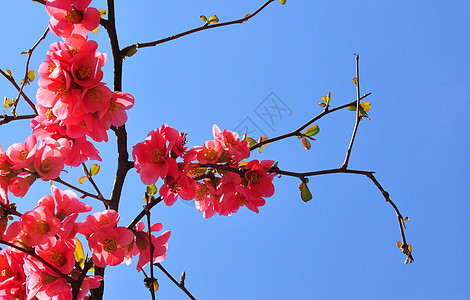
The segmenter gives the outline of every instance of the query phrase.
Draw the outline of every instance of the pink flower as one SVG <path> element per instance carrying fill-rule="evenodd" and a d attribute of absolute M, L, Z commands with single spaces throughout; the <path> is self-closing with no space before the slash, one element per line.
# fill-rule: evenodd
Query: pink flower
<path fill-rule="evenodd" d="M 59 239 L 54 247 L 46 250 L 36 249 L 36 253 L 42 258 L 60 270 L 64 274 L 68 274 L 72 271 L 75 264 L 75 256 L 74 251 L 76 247 L 74 238 L 66 242 L 65 240 Z"/>
<path fill-rule="evenodd" d="M 182 149 L 184 146 L 184 142 L 180 135 L 166 134 L 168 132 L 173 132 L 168 125 L 165 125 L 160 128 L 149 133 L 145 141 L 137 144 L 133 148 L 133 152 L 134 164 L 138 173 L 140 173 L 142 182 L 147 185 L 153 184 L 160 178 L 164 178 L 168 175 L 177 179 L 179 172 L 175 157 L 169 157 L 173 149 Z"/>
<path fill-rule="evenodd" d="M 108 228 L 110 227 L 102 227 L 88 237 L 88 244 L 93 253 L 93 261 L 97 267 L 105 267 L 108 265 L 112 266 L 117 265 L 123 262 L 126 254 L 124 248 L 132 242 L 134 238 L 132 231 L 124 227 Z"/>
<path fill-rule="evenodd" d="M 120 92 L 114 92 L 111 97 L 109 106 L 105 109 L 100 110 L 100 117 L 103 129 L 109 129 L 111 125 L 118 127 L 124 125 L 127 120 L 127 115 L 125 111 L 133 107 L 134 103 L 134 98 L 132 95 Z"/>
<path fill-rule="evenodd" d="M 21 197 L 25 196 L 30 187 L 34 182 L 36 180 L 36 176 L 32 174 L 24 177 L 14 177 L 10 179 L 8 189 L 17 197 Z"/>
<path fill-rule="evenodd" d="M 64 159 L 62 153 L 57 148 L 53 148 L 49 145 L 46 145 L 38 150 L 38 155 L 34 163 L 35 168 L 41 177 L 43 177 L 46 179 L 54 179 L 58 177 L 63 169 L 64 165 Z"/>
<path fill-rule="evenodd" d="M 150 262 L 150 248 L 149 237 L 148 232 L 143 231 L 145 225 L 141 222 L 139 222 L 136 227 L 136 240 L 133 251 L 133 255 L 140 255 L 137 265 L 137 270 L 140 271 L 146 264 Z M 152 243 L 154 247 L 153 258 L 153 263 L 157 263 L 161 262 L 165 259 L 168 246 L 168 240 L 171 235 L 171 231 L 167 231 L 156 237 L 152 234 Z M 163 227 L 161 223 L 156 223 L 149 229 L 152 231 L 160 231 Z"/>
<path fill-rule="evenodd" d="M 12 163 L 11 169 L 19 170 L 23 168 L 27 168 L 34 163 L 35 156 L 35 152 L 37 143 L 37 139 L 34 135 L 30 135 L 26 140 L 24 144 L 18 143 L 11 145 L 7 150 L 6 154 L 9 159 Z"/>
<path fill-rule="evenodd" d="M 26 287 L 28 295 L 26 299 L 35 299 L 34 297 L 40 300 L 52 299 L 57 300 L 72 300 L 72 288 L 63 278 L 48 268 L 42 263 L 31 257 L 26 257 L 24 265 L 24 269 L 26 276 Z"/>
<path fill-rule="evenodd" d="M 55 186 L 51 186 L 51 190 L 52 196 L 46 195 L 38 201 L 40 205 L 46 206 L 51 212 L 54 212 L 54 216 L 58 218 L 61 222 L 67 217 L 73 214 L 83 213 L 91 211 L 92 207 L 86 203 L 80 202 L 77 195 L 73 191 L 69 190 L 62 191 Z"/>
<path fill-rule="evenodd" d="M 88 113 L 102 112 L 108 109 L 110 102 L 112 94 L 111 90 L 102 83 L 101 83 L 93 87 L 84 90 L 82 96 L 82 106 L 85 112 Z"/>
<path fill-rule="evenodd" d="M 91 1 L 92 0 L 47 0 L 46 5 L 46 11 L 51 17 L 49 24 L 50 30 L 56 35 L 61 37 L 70 44 L 78 44 L 82 43 L 87 39 L 88 31 L 94 30 L 99 25 L 100 19 L 100 12 L 95 8 L 87 8 Z"/>
<path fill-rule="evenodd" d="M 0 251 L 0 299 L 26 299 L 26 290 L 24 285 L 25 279 L 25 275 L 23 269 L 23 261 L 26 255 L 21 252 L 14 251 L 9 247 L 8 247 Z"/>
<path fill-rule="evenodd" d="M 246 168 L 247 172 L 246 171 L 245 177 L 248 183 L 248 187 L 249 193 L 255 196 L 269 197 L 274 194 L 274 186 L 272 182 L 273 178 L 277 175 L 274 173 L 268 173 L 269 169 L 271 168 L 275 161 L 267 160 L 261 161 L 261 163 L 258 162 L 258 160 L 253 160 L 247 164 Z"/>
<path fill-rule="evenodd" d="M 112 228 L 116 227 L 120 218 L 119 213 L 114 210 L 110 209 L 102 212 L 97 212 L 92 215 L 88 215 L 84 221 L 80 223 L 78 223 L 79 227 L 79 233 L 83 234 L 88 238 L 91 234 L 95 232 L 101 228 Z"/>
<path fill-rule="evenodd" d="M 204 145 L 200 151 L 197 155 L 197 158 L 201 164 L 212 164 L 217 163 L 219 159 L 222 155 L 223 153 L 223 149 L 218 141 L 215 140 L 205 141 Z"/>
<path fill-rule="evenodd" d="M 57 240 L 55 235 L 59 233 L 61 226 L 60 220 L 53 216 L 53 213 L 46 207 L 42 205 L 39 205 L 31 211 L 26 212 L 20 219 L 21 229 L 23 233 L 22 241 L 29 246 L 33 247 L 37 246 L 41 249 L 49 249 L 55 245 Z"/>
<path fill-rule="evenodd" d="M 101 67 L 105 64 L 106 60 L 106 54 L 100 54 L 97 52 L 96 56 L 91 56 L 84 53 L 80 53 L 74 56 L 74 63 L 73 61 L 71 72 L 75 82 L 81 86 L 87 88 L 97 85 L 103 78 L 103 73 Z"/>

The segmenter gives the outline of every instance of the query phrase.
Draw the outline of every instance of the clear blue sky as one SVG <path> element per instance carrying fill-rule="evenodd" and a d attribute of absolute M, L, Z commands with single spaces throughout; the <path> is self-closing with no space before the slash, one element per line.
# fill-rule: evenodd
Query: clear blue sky
<path fill-rule="evenodd" d="M 470 89 L 470 3 L 466 1 L 315 1 L 289 1 L 283 7 L 277 1 L 247 23 L 198 33 L 154 48 L 143 49 L 124 62 L 123 91 L 135 95 L 136 103 L 128 116 L 129 147 L 143 140 L 148 132 L 166 123 L 188 134 L 189 146 L 200 145 L 211 137 L 212 124 L 233 130 L 247 118 L 269 137 L 293 130 L 321 111 L 318 102 L 330 90 L 333 107 L 355 99 L 355 87 L 351 80 L 355 75 L 354 53 L 360 53 L 361 91 L 371 93 L 370 121 L 361 122 L 349 168 L 372 170 L 405 216 L 409 216 L 407 239 L 413 246 L 414 264 L 403 265 L 405 257 L 394 244 L 400 238 L 395 213 L 367 178 L 353 175 L 329 175 L 311 178 L 310 185 L 314 198 L 309 204 L 301 201 L 295 179 L 285 177 L 275 180 L 276 191 L 258 215 L 244 208 L 231 217 L 214 217 L 206 221 L 190 204 L 179 201 L 172 207 L 158 206 L 153 210 L 153 221 L 160 221 L 172 234 L 164 266 L 177 278 L 184 269 L 187 274 L 186 286 L 199 299 L 394 299 L 407 296 L 411 299 L 463 299 L 469 296 L 470 260 L 469 223 L 470 209 L 469 175 Z M 217 15 L 222 22 L 239 18 L 261 6 L 263 1 L 243 0 L 242 1 L 116 1 L 118 34 L 121 46 L 158 39 L 202 25 L 198 15 Z M 268 145 L 260 158 L 277 160 L 281 168 L 294 171 L 307 171 L 333 168 L 341 166 L 354 123 L 354 112 L 342 111 L 317 122 L 321 129 L 310 151 L 305 151 L 296 138 Z M 47 26 L 48 17 L 42 5 L 23 0 L 2 3 L 0 41 L 0 69 L 9 68 L 18 79 L 23 72 L 25 57 L 17 53 L 28 50 Z M 149 299 L 141 273 L 137 274 L 134 265 L 107 268 L 105 299 Z M 141 208 L 144 187 L 135 171 L 130 170 L 121 203 L 122 225 L 127 225 Z M 110 131 L 110 143 L 97 145 L 104 159 L 97 181 L 106 195 L 110 194 L 116 165 L 114 140 Z M 256 114 L 258 107 L 273 91 L 289 109 L 269 126 Z M 22 142 L 30 133 L 28 121 L 0 127 L 0 143 L 5 150 L 13 142 Z M 48 183 L 37 182 L 25 198 L 18 200 L 19 210 L 31 208 L 49 189 Z M 188 299 L 157 270 L 160 286 L 158 299 Z M 49 44 L 60 39 L 50 34 L 34 54 L 31 65 L 35 70 L 44 59 Z M 110 53 L 105 32 L 101 27 L 100 32 L 89 37 L 99 42 L 99 51 Z M 1 96 L 13 97 L 16 93 L 6 80 L 0 79 Z M 110 60 L 105 68 L 105 80 L 112 89 L 112 64 Z M 74 182 L 80 174 L 71 170 L 64 178 Z M 90 6 L 105 8 L 105 1 L 94 0 Z M 33 98 L 37 87 L 35 83 L 25 91 Z M 96 210 L 103 210 L 99 203 L 91 202 Z"/>

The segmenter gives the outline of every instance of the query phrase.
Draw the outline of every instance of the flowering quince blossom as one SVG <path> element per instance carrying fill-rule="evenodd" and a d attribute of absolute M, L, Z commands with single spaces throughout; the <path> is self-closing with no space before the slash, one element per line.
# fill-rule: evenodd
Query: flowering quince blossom
<path fill-rule="evenodd" d="M 92 0 L 46 0 L 46 11 L 51 17 L 49 24 L 50 30 L 56 35 L 63 38 L 68 43 L 78 45 L 86 40 L 88 36 L 88 31 L 94 30 L 99 25 L 100 19 L 100 12 L 95 8 L 87 8 L 91 1 Z"/>
<path fill-rule="evenodd" d="M 132 254 L 135 255 L 140 255 L 137 265 L 137 270 L 140 271 L 146 264 L 150 262 L 150 248 L 149 237 L 148 232 L 143 231 L 145 226 L 143 222 L 138 222 L 135 228 L 135 234 L 136 240 L 133 247 Z M 166 256 L 166 252 L 168 248 L 167 241 L 171 235 L 171 231 L 167 231 L 156 237 L 152 234 L 152 243 L 154 247 L 153 258 L 153 263 L 159 263 L 163 261 Z M 150 231 L 161 231 L 163 227 L 161 223 L 156 223 L 150 227 Z"/>
<path fill-rule="evenodd" d="M 102 213 L 95 213 L 86 217 L 85 222 L 79 223 L 79 232 L 83 234 L 87 237 L 88 243 L 90 248 L 93 252 L 93 261 L 97 267 L 105 267 L 108 265 L 114 266 L 123 262 L 125 258 L 125 247 L 133 242 L 134 238 L 132 231 L 124 227 L 116 227 L 119 220 L 119 214 L 113 210 L 107 210 Z"/>
<path fill-rule="evenodd" d="M 248 141 L 240 140 L 239 135 L 226 129 L 222 132 L 217 125 L 213 125 L 213 134 L 214 140 L 206 141 L 202 147 L 195 147 L 187 151 L 185 145 L 187 135 L 179 133 L 167 124 L 160 128 L 150 132 L 145 141 L 137 144 L 133 148 L 134 165 L 144 184 L 149 185 L 153 184 L 160 178 L 164 179 L 159 193 L 167 205 L 173 205 L 178 197 L 187 200 L 196 199 L 196 208 L 203 213 L 204 218 L 208 218 L 217 213 L 228 216 L 237 211 L 242 205 L 255 212 L 259 212 L 258 207 L 263 206 L 266 202 L 263 197 L 271 197 L 275 191 L 272 181 L 275 176 L 270 170 L 275 162 L 267 160 L 259 162 L 258 160 L 240 162 L 250 156 L 250 149 Z M 177 162 L 178 158 L 182 158 L 183 162 Z"/>

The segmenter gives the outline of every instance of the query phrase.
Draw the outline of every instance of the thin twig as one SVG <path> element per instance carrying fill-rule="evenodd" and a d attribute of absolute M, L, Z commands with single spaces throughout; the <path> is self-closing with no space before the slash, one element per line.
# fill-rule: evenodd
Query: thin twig
<path fill-rule="evenodd" d="M 49 27 L 47 27 L 43 34 L 36 42 L 33 46 L 33 47 L 29 49 L 26 53 L 28 56 L 25 69 L 25 75 L 20 88 L 19 93 L 17 97 L 12 111 L 13 115 L 17 114 L 16 113 L 16 109 L 23 91 L 24 86 L 29 82 L 28 74 L 29 70 L 29 65 L 32 54 L 41 41 L 45 39 L 49 31 Z M 30 101 L 28 101 L 25 97 L 25 99 L 32 108 L 36 114 L 38 113 L 36 109 L 34 104 Z"/>
<path fill-rule="evenodd" d="M 160 263 L 154 264 L 159 267 L 166 276 L 176 285 L 187 294 L 188 297 L 193 300 L 196 300 L 192 294 L 187 290 L 185 286 L 181 285 Z"/>
<path fill-rule="evenodd" d="M 150 267 L 150 284 L 149 289 L 151 294 L 152 300 L 155 300 L 154 279 L 155 281 L 154 273 L 153 264 L 154 246 L 152 242 L 151 223 L 151 215 L 149 207 L 148 207 L 150 203 L 150 199 L 149 201 L 150 196 L 147 192 L 145 196 L 147 206 L 145 207 L 147 219 L 148 234 L 150 255 L 150 262 L 151 260 Z"/>
<path fill-rule="evenodd" d="M 356 100 L 349 103 L 340 106 L 333 109 L 325 110 L 321 113 L 297 129 L 289 133 L 272 138 L 264 140 L 250 147 L 250 151 L 252 151 L 266 144 L 281 140 L 290 137 L 298 136 L 301 132 L 304 129 L 311 124 L 317 121 L 326 115 L 327 115 L 336 111 L 339 110 L 346 108 L 356 103 Z M 363 99 L 369 96 L 372 93 L 368 93 L 364 95 L 359 99 Z"/>
<path fill-rule="evenodd" d="M 95 195 L 90 193 L 71 184 L 62 180 L 60 177 L 57 177 L 57 178 L 52 181 L 54 181 L 62 184 L 79 192 L 83 194 L 82 198 L 85 197 L 90 197 L 99 200 L 104 203 L 107 208 L 110 204 L 110 201 L 103 198 L 103 196 Z"/>
<path fill-rule="evenodd" d="M 0 202 L 0 206 L 5 210 L 9 213 L 7 214 L 14 215 L 20 217 L 23 215 L 15 209 L 17 208 L 13 208 L 11 205 L 5 204 Z"/>
<path fill-rule="evenodd" d="M 414 260 L 411 253 L 408 249 L 408 244 L 407 244 L 403 225 L 404 219 L 398 208 L 394 202 L 390 199 L 389 194 L 381 185 L 375 177 L 373 171 L 356 170 L 345 169 L 341 168 L 324 170 L 307 172 L 300 173 L 281 170 L 276 167 L 272 167 L 269 172 L 274 173 L 281 175 L 296 177 L 304 182 L 306 177 L 321 175 L 343 173 L 364 175 L 368 177 L 375 185 L 385 198 L 386 202 L 390 204 L 394 210 L 397 216 L 399 225 L 399 229 L 401 234 L 402 240 L 402 252 L 406 255 L 410 262 Z"/>
<path fill-rule="evenodd" d="M 149 210 L 159 203 L 163 200 L 163 197 L 154 198 L 152 195 L 150 203 L 145 206 L 144 208 L 134 219 L 127 227 L 127 229 L 133 229 L 140 220 L 146 215 L 146 211 L 147 209 Z"/>
<path fill-rule="evenodd" d="M 73 296 L 72 300 L 76 300 L 78 296 L 80 289 L 81 286 L 85 278 L 88 271 L 93 265 L 93 263 L 92 258 L 89 258 L 85 260 L 84 267 L 75 283 L 72 284 L 72 296 Z"/>
<path fill-rule="evenodd" d="M 356 119 L 354 128 L 353 132 L 347 152 L 345 159 L 341 167 L 341 169 L 347 169 L 353 145 L 357 131 L 360 120 L 361 122 L 360 102 L 361 98 L 360 97 L 360 92 L 359 71 L 359 55 L 355 53 L 356 65 L 356 88 L 357 92 L 356 109 Z"/>
<path fill-rule="evenodd" d="M 97 192 L 100 199 L 100 200 L 104 200 L 104 198 L 102 194 L 97 185 L 92 177 L 92 176 L 86 166 L 85 163 L 82 163 L 83 170 L 89 180 Z M 107 207 L 106 208 L 107 210 Z"/>
<path fill-rule="evenodd" d="M 0 73 L 8 80 L 9 80 L 11 84 L 15 87 L 20 94 L 28 103 L 33 109 L 36 115 L 34 116 L 37 116 L 37 112 L 35 107 L 33 103 L 30 99 L 22 90 L 15 81 L 12 75 L 11 76 L 7 74 L 1 69 L 0 68 Z"/>
<path fill-rule="evenodd" d="M 199 27 L 177 34 L 158 40 L 150 42 L 142 43 L 137 43 L 126 47 L 121 50 L 121 56 L 125 57 L 129 50 L 138 48 L 151 47 L 173 40 L 177 39 L 184 36 L 201 31 L 214 28 L 236 24 L 240 24 L 246 22 L 252 18 L 260 12 L 274 0 L 269 0 L 266 2 L 252 14 L 248 14 L 243 18 L 227 22 L 212 24 L 205 24 Z"/>

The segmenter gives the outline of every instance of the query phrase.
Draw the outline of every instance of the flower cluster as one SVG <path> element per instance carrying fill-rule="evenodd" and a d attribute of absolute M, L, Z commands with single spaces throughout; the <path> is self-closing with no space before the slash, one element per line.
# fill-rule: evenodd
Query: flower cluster
<path fill-rule="evenodd" d="M 46 179 L 56 179 L 66 165 L 76 167 L 88 160 L 101 160 L 98 151 L 87 137 L 99 142 L 108 140 L 107 131 L 112 126 L 122 126 L 127 120 L 126 111 L 134 105 L 134 98 L 129 94 L 117 91 L 113 92 L 101 81 L 103 77 L 102 67 L 106 62 L 108 56 L 97 51 L 98 44 L 94 41 L 87 41 L 88 31 L 98 27 L 100 20 L 100 14 L 96 8 L 87 8 L 91 0 L 46 0 L 46 9 L 51 17 L 49 24 L 50 30 L 55 34 L 63 38 L 65 42 L 52 43 L 47 53 L 47 59 L 39 67 L 39 88 L 36 95 L 37 101 L 36 108 L 38 115 L 31 121 L 32 135 L 22 144 L 18 143 L 9 147 L 5 154 L 0 147 L 0 202 L 8 203 L 7 190 L 20 197 L 25 195 L 30 185 L 39 177 Z"/>
<path fill-rule="evenodd" d="M 248 141 L 240 140 L 238 134 L 225 129 L 223 132 L 214 124 L 213 129 L 214 140 L 206 141 L 203 146 L 186 150 L 186 134 L 181 134 L 166 123 L 161 127 L 149 133 L 145 141 L 137 144 L 133 147 L 134 164 L 144 184 L 153 186 L 160 177 L 164 181 L 158 192 L 168 206 L 174 204 L 178 196 L 186 200 L 196 199 L 196 208 L 203 213 L 207 219 L 217 213 L 221 215 L 230 215 L 238 210 L 242 205 L 253 211 L 259 212 L 258 207 L 265 204 L 264 197 L 271 197 L 275 191 L 272 183 L 275 173 L 269 172 L 275 161 L 241 161 L 251 156 Z M 180 163 L 176 160 L 180 158 Z"/>
<path fill-rule="evenodd" d="M 84 257 L 77 246 L 77 233 L 83 234 L 88 241 L 88 245 L 93 254 L 92 259 L 95 265 L 101 267 L 112 266 L 126 262 L 130 264 L 133 256 L 139 255 L 138 270 L 150 261 L 148 233 L 143 231 L 144 225 L 140 221 L 133 230 L 122 227 L 116 227 L 119 220 L 119 214 L 113 210 L 107 210 L 103 212 L 87 216 L 84 222 L 76 222 L 79 213 L 89 212 L 92 207 L 80 201 L 75 193 L 69 190 L 63 191 L 52 185 L 51 189 L 52 195 L 45 195 L 33 210 L 27 212 L 21 216 L 20 220 L 12 223 L 1 239 L 15 246 L 6 248 L 0 252 L 0 299 L 72 299 L 72 286 L 70 281 L 78 278 L 83 270 L 83 265 L 76 261 L 76 255 Z M 170 232 L 168 231 L 158 237 L 152 236 L 152 242 L 155 247 L 153 262 L 159 262 L 164 259 Z M 78 299 L 83 299 L 90 288 L 98 287 L 102 278 L 98 276 L 87 276 L 81 286 Z M 159 232 L 163 226 L 159 223 L 155 223 L 150 230 Z M 52 297 L 60 294 L 60 298 Z"/>

